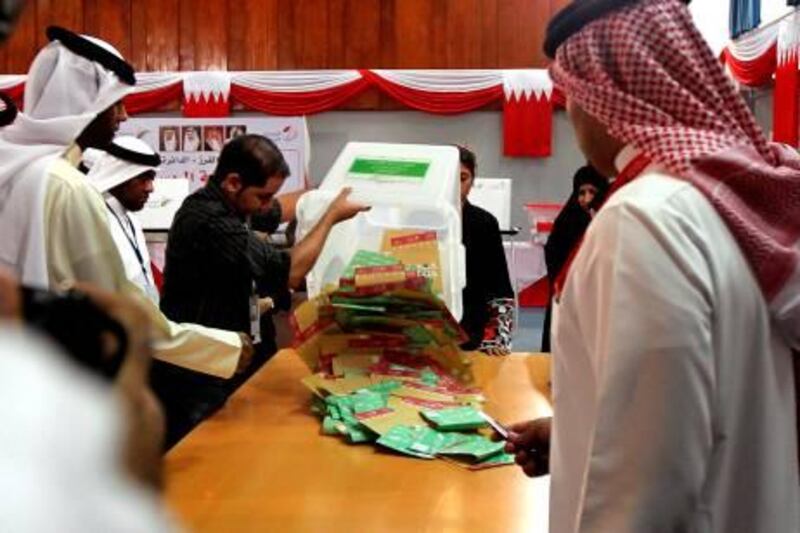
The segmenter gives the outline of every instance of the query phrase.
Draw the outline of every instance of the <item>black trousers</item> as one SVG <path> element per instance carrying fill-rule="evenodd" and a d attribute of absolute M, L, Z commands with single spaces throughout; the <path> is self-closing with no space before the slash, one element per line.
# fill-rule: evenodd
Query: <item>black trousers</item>
<path fill-rule="evenodd" d="M 553 301 L 551 296 L 546 308 L 542 332 L 542 338 L 540 351 L 547 353 L 551 352 L 551 327 L 553 307 Z"/>
<path fill-rule="evenodd" d="M 176 444 L 201 422 L 213 414 L 222 407 L 230 396 L 271 358 L 276 351 L 275 342 L 263 342 L 257 346 L 252 362 L 245 372 L 228 379 L 217 378 L 160 361 L 154 361 L 150 373 L 150 384 L 164 411 L 166 420 L 165 453 Z"/>

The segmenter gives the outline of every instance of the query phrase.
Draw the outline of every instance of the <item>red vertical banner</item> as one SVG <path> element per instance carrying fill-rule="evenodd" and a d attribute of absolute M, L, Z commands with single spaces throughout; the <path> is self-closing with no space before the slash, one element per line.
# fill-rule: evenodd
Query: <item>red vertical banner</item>
<path fill-rule="evenodd" d="M 773 106 L 773 140 L 798 147 L 798 129 L 800 125 L 800 76 L 798 72 L 798 57 L 797 52 L 793 50 L 787 56 L 780 59 L 777 65 Z"/>
<path fill-rule="evenodd" d="M 553 106 L 550 98 L 544 93 L 537 95 L 533 92 L 529 95 L 519 95 L 513 94 L 505 97 L 504 104 L 503 128 L 504 134 L 504 155 L 512 157 L 549 157 L 552 152 L 552 116 Z"/>

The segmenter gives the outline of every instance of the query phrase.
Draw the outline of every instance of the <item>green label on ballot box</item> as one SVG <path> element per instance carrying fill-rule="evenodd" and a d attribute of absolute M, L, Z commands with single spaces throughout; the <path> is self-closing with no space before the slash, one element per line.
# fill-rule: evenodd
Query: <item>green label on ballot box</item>
<path fill-rule="evenodd" d="M 420 181 L 424 180 L 430 167 L 430 162 L 423 160 L 407 160 L 372 158 L 355 158 L 350 168 L 348 173 L 350 177 L 361 179 L 367 179 L 379 181 L 389 181 L 397 179 L 406 180 L 416 180 Z"/>

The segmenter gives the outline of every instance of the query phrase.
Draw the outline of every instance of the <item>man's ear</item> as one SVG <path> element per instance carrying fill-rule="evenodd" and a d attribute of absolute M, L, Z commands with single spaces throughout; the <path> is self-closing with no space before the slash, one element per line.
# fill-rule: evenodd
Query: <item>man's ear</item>
<path fill-rule="evenodd" d="M 231 194 L 237 194 L 241 191 L 242 187 L 242 183 L 241 176 L 237 173 L 231 172 L 226 175 L 222 182 L 222 189 Z"/>

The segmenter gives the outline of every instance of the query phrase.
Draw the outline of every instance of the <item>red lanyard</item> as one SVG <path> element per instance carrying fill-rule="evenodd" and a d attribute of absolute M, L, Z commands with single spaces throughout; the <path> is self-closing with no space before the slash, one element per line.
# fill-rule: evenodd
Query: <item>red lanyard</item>
<path fill-rule="evenodd" d="M 620 172 L 610 189 L 600 208 L 606 203 L 611 196 L 621 188 L 635 179 L 650 165 L 651 161 L 648 157 L 643 154 L 639 154 Z M 554 287 L 555 297 L 558 302 L 565 286 L 567 277 L 572 264 L 580 249 L 583 242 L 583 238 L 581 238 L 571 252 L 567 260 L 561 270 L 558 274 L 554 283 Z"/>

